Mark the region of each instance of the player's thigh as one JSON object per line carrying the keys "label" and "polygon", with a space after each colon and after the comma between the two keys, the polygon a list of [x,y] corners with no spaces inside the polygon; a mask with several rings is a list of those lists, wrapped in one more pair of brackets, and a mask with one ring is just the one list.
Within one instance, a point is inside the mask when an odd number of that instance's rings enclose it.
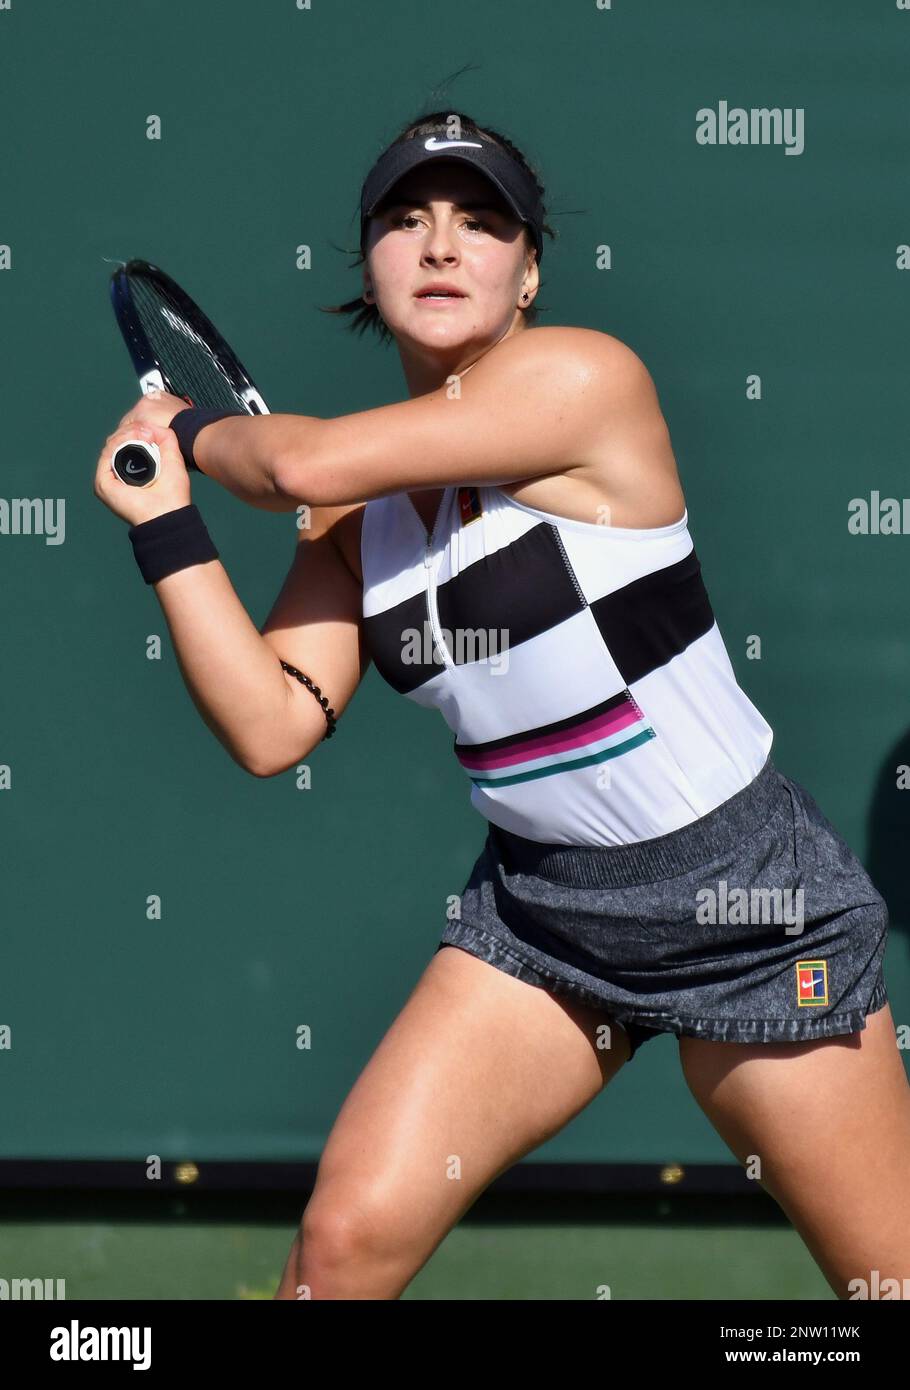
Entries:
{"label": "player's thigh", "polygon": [[629,1056],[628,1035],[601,1010],[556,998],[550,992],[517,979],[456,946],[444,946],[434,956],[346,1098],[327,1141],[304,1222],[318,1229],[321,1210],[332,1220],[363,1222],[381,1238],[388,1230],[396,1241],[430,1250],[496,1176],[560,1130],[596,1096]]}
{"label": "player's thigh", "polygon": [[680,1038],[680,1058],[688,1086],[715,1128],[741,1162],[760,1159],[760,1181],[790,1218],[837,1294],[844,1298],[850,1278],[869,1278],[871,1267],[890,1277],[910,1278],[910,1087],[898,1048],[889,1005],[866,1018],[866,1028],[851,1034],[804,1043],[742,1045]]}

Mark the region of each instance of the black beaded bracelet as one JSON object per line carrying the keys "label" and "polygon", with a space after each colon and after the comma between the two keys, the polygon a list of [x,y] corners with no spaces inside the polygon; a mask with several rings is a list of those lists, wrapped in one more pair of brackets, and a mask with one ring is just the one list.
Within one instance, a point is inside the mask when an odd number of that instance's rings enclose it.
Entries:
{"label": "black beaded bracelet", "polygon": [[323,741],[331,737],[335,733],[336,723],[334,712],[328,705],[328,698],[322,695],[319,687],[314,684],[310,677],[282,660],[280,663],[283,669],[296,678],[310,690],[323,708],[323,712],[327,722],[327,731],[323,736]]}

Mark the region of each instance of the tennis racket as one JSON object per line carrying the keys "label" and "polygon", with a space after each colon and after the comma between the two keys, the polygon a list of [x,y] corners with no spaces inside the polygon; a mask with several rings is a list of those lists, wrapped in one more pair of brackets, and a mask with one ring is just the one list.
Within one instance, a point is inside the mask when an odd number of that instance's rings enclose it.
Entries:
{"label": "tennis racket", "polygon": [[[114,312],[132,360],[143,396],[162,390],[179,397],[192,406],[230,410],[256,415],[269,414],[268,406],[233,350],[192,298],[165,272],[148,261],[134,259],[119,267],[111,276],[111,295]],[[131,486],[149,486],[158,476],[161,458],[155,444],[137,439],[125,442],[116,450],[111,464],[120,479]]]}

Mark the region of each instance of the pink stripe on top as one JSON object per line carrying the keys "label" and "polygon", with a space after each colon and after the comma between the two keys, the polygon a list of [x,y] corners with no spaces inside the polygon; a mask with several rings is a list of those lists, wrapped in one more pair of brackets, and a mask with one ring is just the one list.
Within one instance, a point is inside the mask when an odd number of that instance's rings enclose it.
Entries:
{"label": "pink stripe on top", "polygon": [[462,754],[455,750],[460,760],[475,768],[494,768],[508,766],[529,760],[535,757],[575,748],[617,732],[639,721],[643,717],[636,707],[628,704],[605,716],[601,715],[587,721],[572,731],[559,731],[528,742],[515,745],[508,750],[476,754]]}

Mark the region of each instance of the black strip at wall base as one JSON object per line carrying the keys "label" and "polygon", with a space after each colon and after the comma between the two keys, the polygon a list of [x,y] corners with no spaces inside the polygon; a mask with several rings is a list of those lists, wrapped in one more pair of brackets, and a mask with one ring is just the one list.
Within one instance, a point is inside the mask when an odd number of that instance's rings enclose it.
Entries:
{"label": "black strip at wall base", "polygon": [[[163,1193],[186,1196],[201,1192],[244,1194],[307,1194],[313,1189],[317,1167],[316,1162],[163,1161],[161,1178],[149,1178],[144,1162],[116,1160],[0,1159],[0,1193],[38,1191]],[[551,1163],[522,1161],[493,1181],[484,1194],[532,1194],[554,1196],[609,1196],[635,1193],[668,1197],[680,1193],[708,1196],[761,1196],[764,1190],[736,1164],[627,1164]]]}

